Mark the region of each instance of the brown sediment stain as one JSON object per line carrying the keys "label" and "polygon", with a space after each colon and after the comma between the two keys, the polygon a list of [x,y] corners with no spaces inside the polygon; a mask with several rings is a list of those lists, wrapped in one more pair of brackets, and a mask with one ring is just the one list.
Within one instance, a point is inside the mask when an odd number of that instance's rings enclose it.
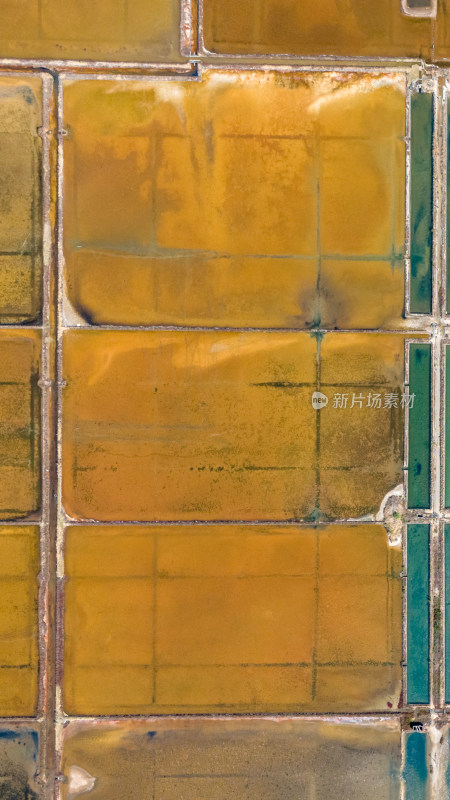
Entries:
{"label": "brown sediment stain", "polygon": [[[402,262],[404,242],[404,187],[405,79],[399,75],[312,74],[303,75],[204,69],[201,82],[174,81],[146,84],[129,82],[67,82],[65,88],[65,124],[70,133],[65,142],[65,248],[67,296],[78,313],[91,323],[244,327],[307,328],[318,326],[358,328],[369,309],[364,327],[377,328],[389,324],[402,325],[404,284],[402,270],[397,268],[379,291],[379,303],[373,303],[372,288],[382,269]],[[354,293],[343,310],[341,299],[350,274]]]}
{"label": "brown sediment stain", "polygon": [[354,525],[281,529],[273,526],[140,526],[68,527],[65,542],[65,644],[63,692],[64,711],[70,714],[191,713],[193,709],[203,712],[376,711],[397,704],[401,678],[401,550],[389,545],[383,525]]}

